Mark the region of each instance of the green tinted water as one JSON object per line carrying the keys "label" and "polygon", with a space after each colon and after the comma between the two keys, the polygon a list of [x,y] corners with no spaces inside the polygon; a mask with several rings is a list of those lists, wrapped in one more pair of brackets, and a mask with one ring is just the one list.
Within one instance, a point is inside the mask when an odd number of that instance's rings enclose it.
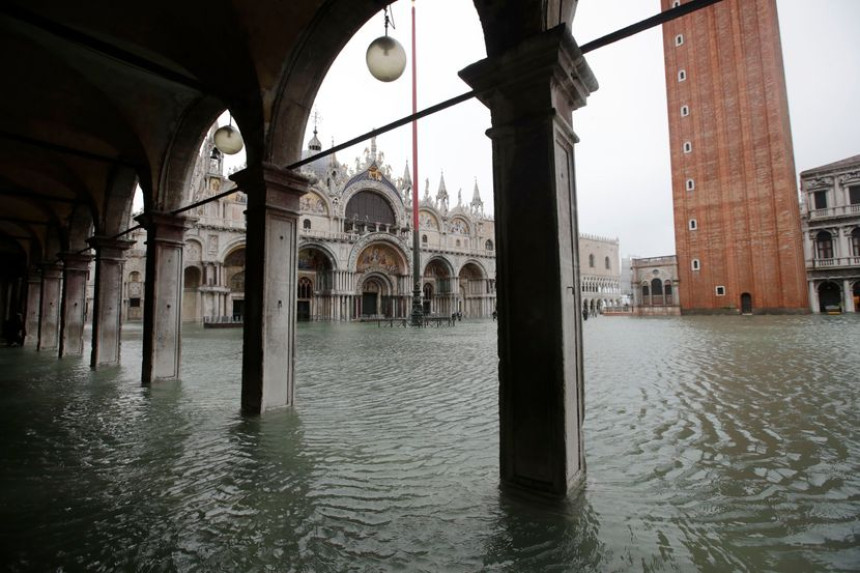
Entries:
{"label": "green tinted water", "polygon": [[81,360],[57,359],[22,349],[0,349],[0,515],[3,529],[2,570],[174,571],[847,571],[860,569],[860,437],[857,430],[860,315],[833,317],[601,318],[585,322],[587,483],[582,493],[563,505],[535,505],[508,497],[498,492],[495,322],[463,322],[453,329],[405,330],[363,325],[304,324],[298,330],[297,406],[248,420],[238,415],[241,332],[184,328],[183,382],[139,386],[140,330],[126,327],[122,368],[92,373]]}

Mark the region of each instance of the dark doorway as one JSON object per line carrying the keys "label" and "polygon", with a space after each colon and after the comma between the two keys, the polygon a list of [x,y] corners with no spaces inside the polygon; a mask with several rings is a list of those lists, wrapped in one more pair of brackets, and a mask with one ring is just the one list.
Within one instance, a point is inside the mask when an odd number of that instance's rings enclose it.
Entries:
{"label": "dark doorway", "polygon": [[836,283],[828,281],[821,284],[818,289],[819,297],[819,307],[821,312],[828,313],[838,313],[842,311],[841,298],[841,289]]}
{"label": "dark doorway", "polygon": [[242,320],[244,313],[244,300],[233,300],[233,316],[232,314],[234,320]]}
{"label": "dark doorway", "polygon": [[742,293],[741,298],[741,314],[752,314],[752,296],[748,293]]}
{"label": "dark doorway", "polygon": [[378,313],[377,306],[377,292],[370,292],[368,293],[363,293],[362,298],[362,315],[375,315]]}
{"label": "dark doorway", "polygon": [[310,300],[298,300],[297,303],[297,321],[310,321]]}

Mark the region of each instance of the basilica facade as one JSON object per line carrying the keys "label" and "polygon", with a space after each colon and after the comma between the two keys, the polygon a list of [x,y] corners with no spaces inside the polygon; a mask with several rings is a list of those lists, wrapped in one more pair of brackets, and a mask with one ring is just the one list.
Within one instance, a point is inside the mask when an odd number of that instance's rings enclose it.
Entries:
{"label": "basilica facade", "polygon": [[[301,172],[311,180],[310,190],[300,200],[297,300],[297,321],[350,320],[365,318],[404,318],[410,315],[412,292],[412,180],[407,166],[401,177],[395,177],[374,140],[351,167],[331,155],[307,164]],[[470,202],[464,203],[461,190],[451,198],[443,174],[434,195],[426,179],[419,203],[420,257],[422,300],[424,315],[447,316],[457,312],[465,318],[488,318],[496,311],[495,227],[493,219],[486,215],[477,182],[473,187]],[[245,308],[245,224],[246,194],[238,191],[196,208],[190,229],[185,233],[182,320],[222,325],[242,323]],[[591,313],[622,304],[618,239],[582,234],[579,240],[582,306]],[[224,156],[215,148],[211,132],[201,149],[192,181],[192,199],[198,201],[230,190],[235,184],[225,175]],[[126,253],[123,315],[130,320],[142,319],[146,232],[139,230],[130,235],[136,244]],[[305,158],[320,152],[323,148],[315,132],[304,153]]]}
{"label": "basilica facade", "polygon": [[[412,288],[412,184],[408,166],[401,178],[393,176],[374,140],[352,169],[332,155],[310,163],[302,170],[312,183],[300,202],[297,301],[297,320],[351,320],[367,317],[405,318],[411,313]],[[424,315],[449,316],[455,312],[470,318],[490,317],[495,309],[495,237],[493,220],[486,215],[476,182],[469,203],[464,203],[460,191],[453,204],[442,175],[434,197],[426,183],[419,208],[421,286]],[[184,264],[183,321],[220,323],[241,322],[244,312],[246,195],[240,191],[196,208],[194,222],[185,235]],[[195,201],[227,191],[234,185],[224,174],[223,158],[209,136],[203,146],[193,180]],[[129,320],[141,317],[145,233],[131,237],[139,243],[130,251],[125,268],[126,283],[125,312]],[[305,157],[322,151],[316,132],[305,150]]]}

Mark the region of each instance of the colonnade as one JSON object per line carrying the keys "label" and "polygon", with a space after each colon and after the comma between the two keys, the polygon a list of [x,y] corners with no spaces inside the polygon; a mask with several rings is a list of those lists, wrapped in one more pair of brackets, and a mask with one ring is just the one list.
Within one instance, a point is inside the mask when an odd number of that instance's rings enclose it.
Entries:
{"label": "colonnade", "polygon": [[[500,423],[502,483],[561,497],[584,476],[583,442],[583,372],[579,290],[567,286],[579,283],[578,240],[573,163],[575,141],[570,115],[598,85],[565,25],[516,41],[512,46],[494,45],[491,56],[461,71],[461,75],[491,112],[496,209],[499,328]],[[299,199],[309,190],[306,177],[262,161],[258,154],[249,157],[249,167],[230,176],[248,196],[241,398],[243,412],[253,414],[293,403],[295,362]],[[147,232],[142,371],[143,384],[180,377],[181,310],[183,294],[183,235],[188,224],[184,216],[150,211],[139,219]],[[50,264],[30,278],[27,309],[28,343],[44,350],[62,348],[72,354],[82,347],[82,330],[79,318],[81,260],[67,257],[63,266]],[[95,252],[96,273],[91,364],[96,367],[118,363],[120,347],[123,251],[132,245],[128,241],[99,237],[89,240]],[[354,287],[347,273],[336,274],[333,303],[342,317],[355,310]],[[452,313],[459,291],[459,277],[452,279],[439,313]],[[262,126],[245,126],[252,135]]]}

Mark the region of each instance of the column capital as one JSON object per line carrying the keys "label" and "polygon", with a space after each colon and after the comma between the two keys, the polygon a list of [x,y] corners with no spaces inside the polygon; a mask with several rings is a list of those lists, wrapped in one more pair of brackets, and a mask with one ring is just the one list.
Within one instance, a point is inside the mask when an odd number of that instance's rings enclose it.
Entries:
{"label": "column capital", "polygon": [[60,278],[62,273],[62,267],[59,262],[55,261],[45,261],[38,266],[40,266],[41,274],[43,279],[48,278]]}
{"label": "column capital", "polygon": [[89,254],[85,254],[74,252],[65,252],[58,255],[58,256],[63,263],[63,268],[64,272],[71,271],[80,271],[85,272],[89,270],[89,265],[93,258],[93,256]]}
{"label": "column capital", "polygon": [[184,246],[184,236],[186,231],[191,228],[191,224],[194,218],[183,215],[175,215],[168,212],[148,212],[140,215],[134,218],[148,232],[147,240],[163,242],[169,242]]}
{"label": "column capital", "polygon": [[295,171],[285,169],[273,164],[264,162],[259,164],[252,165],[229,176],[248,197],[249,209],[261,206],[285,211],[296,216],[299,214],[299,200],[309,189],[309,179]]}
{"label": "column capital", "polygon": [[96,260],[107,260],[111,259],[120,260],[124,260],[123,253],[134,245],[135,241],[129,240],[125,240],[107,236],[95,236],[87,239],[87,243],[96,251]]}
{"label": "column capital", "polygon": [[498,56],[490,57],[470,65],[459,72],[460,77],[480,94],[476,96],[490,109],[494,117],[494,127],[553,108],[568,118],[574,109],[584,106],[589,94],[598,89],[598,82],[566,25],[562,24],[523,42],[513,49]]}

